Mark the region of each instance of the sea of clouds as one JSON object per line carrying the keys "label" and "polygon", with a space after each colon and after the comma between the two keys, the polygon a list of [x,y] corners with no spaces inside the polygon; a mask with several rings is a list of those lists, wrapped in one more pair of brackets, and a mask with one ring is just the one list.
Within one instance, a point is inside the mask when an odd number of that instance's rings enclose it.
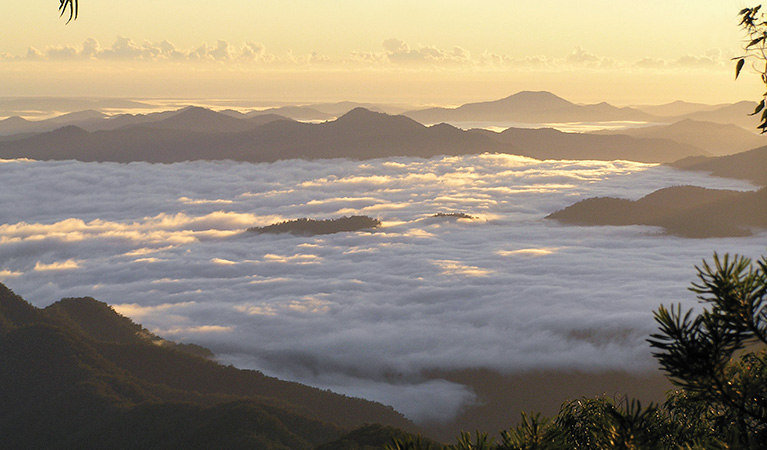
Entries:
{"label": "sea of clouds", "polygon": [[[427,370],[489,368],[507,373],[539,369],[650,371],[656,367],[644,338],[655,329],[651,312],[661,304],[697,304],[687,289],[695,277],[694,266],[717,251],[756,257],[765,253],[765,234],[747,238],[694,240],[665,236],[655,227],[567,227],[543,218],[579,200],[599,195],[637,199],[661,187],[686,184],[745,190],[755,188],[743,182],[626,161],[540,161],[511,155],[485,155],[425,159],[286,161],[269,164],[222,162],[191,162],[167,165],[21,161],[0,161],[0,281],[41,308],[65,296],[91,296],[113,305],[115,309],[165,338],[209,346],[222,362],[390,404],[415,420],[446,420],[474,397],[470,389],[459,384],[421,376]],[[302,217],[322,219],[361,214],[381,219],[383,226],[374,231],[308,237],[244,233],[246,228]],[[473,220],[432,216],[439,213],[469,213]]]}

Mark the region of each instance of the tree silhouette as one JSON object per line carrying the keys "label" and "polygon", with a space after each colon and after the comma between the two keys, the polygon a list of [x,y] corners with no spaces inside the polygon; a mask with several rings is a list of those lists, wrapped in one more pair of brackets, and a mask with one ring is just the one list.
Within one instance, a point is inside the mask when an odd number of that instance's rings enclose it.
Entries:
{"label": "tree silhouette", "polygon": [[60,16],[64,16],[67,12],[69,16],[67,22],[68,24],[72,19],[77,19],[78,13],[78,0],[60,0],[59,10],[60,12]]}
{"label": "tree silhouette", "polygon": [[767,442],[767,256],[753,264],[749,258],[736,256],[731,259],[728,254],[721,258],[714,254],[714,266],[704,262],[703,267],[696,267],[700,283],[694,283],[691,289],[707,307],[695,316],[692,310],[683,313],[679,306],[666,309],[663,305],[654,313],[661,330],[648,340],[651,346],[658,350],[655,355],[673,383],[717,412],[715,420],[722,429],[734,433],[731,439],[744,448],[765,448],[754,444]]}
{"label": "tree silhouette", "polygon": [[[747,42],[744,46],[745,55],[734,58],[736,61],[736,71],[735,78],[737,79],[741,72],[747,59],[755,60],[752,65],[755,70],[760,73],[763,84],[767,87],[767,24],[764,13],[760,13],[761,5],[751,8],[744,8],[739,13],[740,19],[740,25],[747,34]],[[762,134],[767,132],[767,95],[766,91],[761,100],[751,115],[758,115],[761,111],[760,123],[757,128],[761,129]]]}

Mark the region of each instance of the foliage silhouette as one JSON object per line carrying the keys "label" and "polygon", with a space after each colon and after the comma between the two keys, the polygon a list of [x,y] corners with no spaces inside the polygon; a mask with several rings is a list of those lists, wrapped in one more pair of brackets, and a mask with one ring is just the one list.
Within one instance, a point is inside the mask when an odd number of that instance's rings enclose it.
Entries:
{"label": "foliage silhouette", "polygon": [[[496,443],[484,433],[477,432],[475,442],[468,433],[462,433],[454,446],[443,446],[441,450],[593,450],[747,449],[752,450],[767,449],[767,256],[754,263],[746,257],[714,254],[712,265],[706,262],[696,268],[698,280],[690,288],[707,307],[697,314],[691,310],[683,312],[680,306],[667,308],[661,305],[654,315],[660,329],[648,339],[663,370],[679,390],[670,392],[664,404],[642,407],[638,401],[621,398],[617,400],[609,397],[585,398],[565,402],[554,419],[542,418],[539,414],[523,415],[519,426],[501,432],[501,441]],[[395,441],[388,450],[418,449],[425,448],[412,439],[407,442]]]}
{"label": "foliage silhouette", "polygon": [[64,16],[65,13],[68,13],[69,17],[68,18],[67,23],[74,19],[76,20],[78,15],[78,0],[60,0],[59,10],[60,12],[60,16]]}
{"label": "foliage silhouette", "polygon": [[321,220],[302,218],[282,222],[263,227],[251,227],[247,231],[261,234],[268,233],[272,234],[287,233],[308,236],[315,235],[332,234],[340,232],[346,232],[357,231],[375,228],[381,225],[381,221],[367,216],[345,216],[340,218]]}
{"label": "foliage silhouette", "polygon": [[[760,5],[751,8],[744,8],[738,13],[741,19],[739,24],[748,36],[748,41],[744,46],[745,55],[734,58],[736,60],[735,77],[737,79],[745,65],[746,59],[753,59],[757,60],[751,65],[759,73],[762,81],[767,89],[767,24],[764,13],[760,12],[762,6]],[[767,132],[767,91],[760,101],[751,115],[758,115],[761,111],[760,123],[757,127],[763,133]]]}

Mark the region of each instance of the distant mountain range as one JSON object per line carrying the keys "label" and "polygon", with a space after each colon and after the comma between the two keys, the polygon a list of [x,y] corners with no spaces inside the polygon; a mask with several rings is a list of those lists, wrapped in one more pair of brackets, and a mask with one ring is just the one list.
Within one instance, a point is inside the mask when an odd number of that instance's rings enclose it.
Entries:
{"label": "distant mountain range", "polygon": [[664,139],[692,146],[705,151],[714,156],[721,156],[741,152],[762,146],[767,144],[767,137],[755,134],[741,127],[731,124],[722,124],[714,122],[693,120],[688,118],[669,125],[664,125],[634,128],[619,130],[603,131],[595,134],[623,135],[638,138]]}
{"label": "distant mountain range", "polygon": [[[403,114],[425,124],[486,122],[544,124],[576,122],[577,123],[628,122],[669,124],[687,119],[725,124],[734,124],[751,131],[755,130],[757,119],[748,115],[756,107],[754,102],[745,101],[733,104],[711,105],[682,102],[653,106],[617,107],[604,102],[596,104],[584,105],[571,102],[546,91],[523,91],[499,100],[470,103],[454,108],[440,107],[410,110],[390,105],[348,102],[290,105],[244,112],[228,109],[219,112],[235,118],[243,119],[261,115],[273,114],[300,121],[316,122],[333,120],[357,108],[390,114]],[[73,108],[81,105],[86,107],[48,120],[29,121],[17,116],[12,116],[0,121],[0,135],[49,131],[65,125],[74,125],[90,131],[106,129],[115,129],[121,126],[157,120],[176,111],[171,111],[146,114],[127,114],[109,115],[104,113],[120,107],[146,109],[151,106],[139,102],[112,100],[26,99],[33,109],[48,107]],[[0,99],[0,117],[12,112],[24,113],[22,99]]]}
{"label": "distant mountain range", "polygon": [[[108,119],[114,128],[91,131],[71,124],[48,132],[27,134],[0,139],[0,158],[29,158],[43,160],[73,159],[83,161],[131,162],[136,161],[167,163],[191,160],[229,160],[255,162],[269,162],[284,159],[299,159],[343,158],[362,159],[399,156],[423,157],[487,153],[504,153],[517,154],[539,159],[619,159],[646,162],[669,162],[691,156],[708,154],[697,147],[668,139],[564,133],[551,129],[509,129],[501,133],[482,130],[465,131],[446,124],[426,126],[402,115],[389,115],[360,108],[356,108],[335,120],[316,124],[293,121],[274,114],[247,115],[233,112],[226,113],[195,107],[190,107],[177,111],[134,116],[124,115]],[[85,120],[104,120],[85,113]],[[83,126],[96,126],[87,122]]]}
{"label": "distant mountain range", "polygon": [[[35,308],[0,283],[0,430],[4,448],[111,449],[250,449],[255,448],[308,450],[343,438],[345,433],[369,423],[379,423],[414,432],[415,426],[390,407],[268,377],[259,372],[225,367],[205,358],[207,350],[196,346],[184,346],[165,341],[112,310],[108,305],[90,298],[71,298],[62,300],[44,309]],[[386,434],[403,434],[400,430],[379,428],[375,430],[379,440]]]}
{"label": "distant mountain range", "polygon": [[[509,151],[509,147],[486,137],[466,132],[448,125],[427,127],[404,116],[391,116],[358,108],[351,111],[335,121],[313,124],[284,120],[275,120],[262,124],[196,108],[188,108],[167,119],[113,130],[102,130],[91,133],[79,127],[69,126],[17,140],[0,142],[0,158],[73,159],[84,161],[101,161],[124,162],[140,161],[166,163],[193,160],[229,160],[255,162],[268,162],[286,159],[352,158],[363,159],[397,156],[431,157],[437,155],[456,155],[473,153]],[[224,127],[225,131],[216,131],[218,126]]]}
{"label": "distant mountain range", "polygon": [[402,114],[424,123],[490,121],[504,121],[530,123],[632,121],[651,122],[657,118],[639,110],[626,107],[620,108],[604,103],[588,105],[577,105],[551,93],[543,91],[538,92],[524,91],[499,100],[465,104],[456,108],[444,108],[440,107],[409,111]]}
{"label": "distant mountain range", "polygon": [[498,142],[511,145],[515,154],[541,159],[568,159],[627,160],[650,163],[660,163],[671,162],[694,155],[708,155],[706,151],[691,145],[664,138],[640,138],[623,135],[606,135],[579,133],[566,133],[550,128],[535,129],[521,128],[510,128],[500,133],[483,130],[471,130],[471,132],[486,136]]}
{"label": "distant mountain range", "polygon": [[[31,121],[14,116],[0,121],[0,158],[67,159],[122,162],[141,161],[165,163],[199,159],[267,162],[283,159],[353,158],[358,159],[399,156],[425,157],[496,152],[517,154],[539,159],[595,159],[666,163],[689,157],[732,154],[763,145],[765,138],[733,124],[753,120],[747,114],[754,109],[750,102],[711,106],[680,102],[654,107],[619,108],[608,104],[578,105],[548,92],[524,91],[499,100],[466,104],[456,108],[432,108],[407,112],[403,115],[391,115],[377,111],[377,105],[365,104],[368,109],[351,102],[282,107],[244,113],[230,109],[218,112],[198,107],[145,114],[107,115],[97,110],[84,110],[41,121]],[[663,123],[659,125],[591,133],[564,133],[551,128],[509,128],[501,133],[478,129],[465,131],[448,124],[484,122],[502,123],[611,122]]]}

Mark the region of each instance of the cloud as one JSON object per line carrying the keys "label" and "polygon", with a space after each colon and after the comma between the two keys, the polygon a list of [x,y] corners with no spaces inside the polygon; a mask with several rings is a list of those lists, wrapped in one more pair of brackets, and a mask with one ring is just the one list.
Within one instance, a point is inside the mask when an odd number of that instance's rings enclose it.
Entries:
{"label": "cloud", "polygon": [[638,68],[645,70],[730,70],[730,58],[718,49],[711,49],[700,55],[689,54],[673,59],[643,58],[633,61],[597,54],[579,45],[562,54],[538,55],[505,54],[488,48],[473,54],[467,48],[457,44],[449,47],[415,44],[393,37],[385,38],[377,49],[360,49],[344,54],[330,56],[317,51],[300,53],[288,50],[281,54],[270,52],[265,44],[253,40],[236,44],[220,38],[213,43],[204,42],[192,48],[180,48],[167,40],[157,42],[135,41],[131,37],[118,36],[110,46],[101,45],[95,38],[88,38],[80,45],[55,45],[41,49],[30,47],[24,55],[0,55],[0,60],[33,61],[110,61],[116,63],[123,61],[162,62],[196,64],[202,63],[235,65],[239,68],[251,66],[262,68],[311,67],[326,69],[347,69],[351,68],[446,69],[545,71],[580,70],[632,70]]}
{"label": "cloud", "polygon": [[569,53],[565,58],[565,62],[569,65],[602,68],[614,66],[616,63],[614,59],[610,58],[600,57],[583,49],[582,47],[576,46],[571,53]]}
{"label": "cloud", "polygon": [[247,42],[238,47],[225,40],[218,40],[212,45],[204,43],[192,49],[180,49],[167,40],[156,42],[145,41],[139,44],[129,37],[118,36],[110,47],[103,47],[95,38],[87,38],[79,47],[74,45],[50,46],[42,50],[32,47],[28,48],[26,55],[18,57],[8,57],[4,59],[16,59],[33,61],[52,60],[64,61],[68,60],[77,61],[81,60],[128,61],[169,61],[173,62],[194,61],[227,62],[236,61],[256,63],[295,63],[298,59],[305,63],[310,61],[317,62],[328,60],[325,56],[314,53],[304,56],[279,58],[275,55],[268,53],[263,44],[255,42]]}
{"label": "cloud", "polygon": [[[45,306],[63,297],[92,296],[170,339],[211,347],[223,362],[345,393],[381,400],[418,420],[443,420],[474,398],[469,388],[424,374],[481,367],[504,372],[556,369],[651,371],[656,368],[644,339],[654,328],[652,312],[660,303],[697,305],[687,288],[694,277],[693,266],[716,251],[757,256],[764,251],[764,235],[740,239],[690,240],[659,235],[649,227],[569,227],[543,220],[546,215],[584,198],[609,195],[637,199],[661,187],[680,184],[747,189],[747,184],[659,166],[621,161],[540,161],[512,155],[490,154],[426,159],[286,161],[269,164],[197,161],[169,165],[18,161],[0,172],[0,202],[15,206],[4,211],[0,231],[0,279],[37,306]],[[302,217],[329,218],[367,212],[386,224],[376,231],[315,236],[244,234],[245,228]],[[458,220],[432,217],[437,213],[464,212],[478,219]],[[438,401],[441,408],[423,408]]]}
{"label": "cloud", "polygon": [[53,271],[69,270],[76,269],[80,267],[80,262],[70,259],[68,260],[49,263],[43,263],[39,261],[35,263],[33,270],[38,272]]}
{"label": "cloud", "polygon": [[674,60],[668,60],[657,58],[646,57],[636,61],[634,65],[639,68],[646,69],[663,69],[667,70],[674,69],[725,69],[729,70],[732,68],[731,61],[731,57],[725,56],[723,52],[719,49],[710,49],[702,55],[684,55]]}

